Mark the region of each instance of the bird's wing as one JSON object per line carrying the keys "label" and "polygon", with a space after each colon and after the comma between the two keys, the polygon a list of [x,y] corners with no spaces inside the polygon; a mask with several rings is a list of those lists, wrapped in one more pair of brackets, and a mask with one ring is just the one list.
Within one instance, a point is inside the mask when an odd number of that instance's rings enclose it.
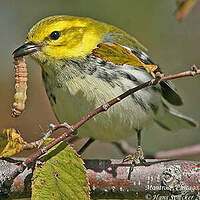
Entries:
{"label": "bird's wing", "polygon": [[[159,66],[153,63],[146,54],[142,51],[130,49],[130,48],[117,43],[108,42],[104,42],[97,45],[97,48],[93,49],[92,54],[92,55],[101,59],[107,62],[111,62],[114,64],[118,65],[123,66],[124,64],[140,68],[142,68],[152,75],[152,77],[155,77],[155,73],[157,72],[161,72]],[[177,92],[176,91],[175,87],[171,81],[164,81],[160,83],[162,92],[162,96],[170,103],[174,105],[182,105],[183,103],[181,98]]]}

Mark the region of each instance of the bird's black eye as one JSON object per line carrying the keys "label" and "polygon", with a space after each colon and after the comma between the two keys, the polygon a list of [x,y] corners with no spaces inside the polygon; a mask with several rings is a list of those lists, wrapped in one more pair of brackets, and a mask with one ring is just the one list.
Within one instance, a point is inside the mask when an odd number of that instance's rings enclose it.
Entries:
{"label": "bird's black eye", "polygon": [[50,38],[53,40],[57,40],[60,36],[61,35],[59,31],[54,31],[50,34]]}

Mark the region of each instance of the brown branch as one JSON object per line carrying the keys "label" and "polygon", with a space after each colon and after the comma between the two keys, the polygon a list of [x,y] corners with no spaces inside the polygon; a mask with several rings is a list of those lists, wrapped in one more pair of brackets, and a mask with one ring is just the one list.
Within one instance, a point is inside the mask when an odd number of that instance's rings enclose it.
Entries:
{"label": "brown branch", "polygon": [[[177,149],[174,149],[166,151],[161,151],[154,154],[152,152],[151,154],[147,153],[144,152],[145,158],[156,159],[165,159],[178,158],[187,156],[200,155],[200,144],[196,144],[198,145],[189,146]],[[117,142],[112,142],[120,151],[123,155],[128,154],[133,154],[136,150],[137,149],[129,145],[126,141],[122,140]]]}
{"label": "brown branch", "polygon": [[[151,165],[147,167],[143,166],[137,166],[132,170],[130,181],[127,177],[129,173],[130,163],[122,164],[122,160],[84,160],[89,180],[91,197],[100,199],[104,198],[121,199],[159,199],[163,198],[182,199],[186,198],[191,199],[197,199],[200,189],[199,179],[200,175],[200,163],[196,161],[162,160],[147,160]],[[1,186],[0,193],[0,200],[7,196],[17,198],[27,197],[31,197],[31,185],[32,169],[25,171],[15,178],[11,185],[11,190],[7,190]],[[12,163],[4,160],[0,160],[0,183],[3,183],[5,177],[10,175],[11,172],[17,167],[17,163]]]}
{"label": "brown branch", "polygon": [[186,147],[183,148],[175,149],[167,151],[159,152],[155,154],[155,158],[159,159],[162,158],[162,159],[169,158],[174,158],[188,156],[200,154],[200,145],[195,145]]}
{"label": "brown branch", "polygon": [[[142,89],[156,84],[162,81],[190,76],[194,76],[195,75],[200,74],[200,69],[197,69],[196,66],[192,66],[191,71],[188,71],[172,75],[161,77],[162,76],[157,76],[157,78],[153,79],[138,86],[127,91],[115,98],[97,108],[84,117],[78,122],[74,125],[72,126],[60,136],[51,142],[45,147],[39,150],[35,153],[29,157],[11,173],[10,176],[6,177],[4,182],[4,186],[10,186],[10,182],[18,175],[34,162],[42,155],[44,155],[47,151],[60,142],[66,140],[66,138],[69,138],[69,136],[74,134],[75,130],[76,130],[86,122],[93,117],[98,114],[102,112],[107,111],[110,107],[119,102],[128,96]],[[63,128],[63,125],[59,125],[55,127],[55,130],[59,128]]]}

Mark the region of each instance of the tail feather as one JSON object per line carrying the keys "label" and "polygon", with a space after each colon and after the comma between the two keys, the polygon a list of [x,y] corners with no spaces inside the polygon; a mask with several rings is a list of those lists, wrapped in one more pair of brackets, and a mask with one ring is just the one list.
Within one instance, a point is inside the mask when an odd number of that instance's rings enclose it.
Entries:
{"label": "tail feather", "polygon": [[198,123],[194,120],[191,118],[180,113],[174,109],[169,107],[163,102],[162,109],[161,107],[161,112],[159,113],[157,118],[155,120],[156,123],[163,128],[169,131],[177,131],[181,129],[191,128],[199,126],[198,125]]}

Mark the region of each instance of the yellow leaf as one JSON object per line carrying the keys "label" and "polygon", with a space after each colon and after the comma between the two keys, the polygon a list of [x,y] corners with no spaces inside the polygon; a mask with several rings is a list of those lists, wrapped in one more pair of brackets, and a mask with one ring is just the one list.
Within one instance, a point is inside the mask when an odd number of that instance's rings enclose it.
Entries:
{"label": "yellow leaf", "polygon": [[143,67],[147,72],[151,73],[154,78],[156,74],[152,73],[159,67],[156,65],[151,65],[143,63],[133,52],[126,48],[116,43],[101,43],[99,44],[98,44],[97,48],[92,51],[93,55],[100,58],[105,61],[115,63],[113,64],[120,65],[125,65],[123,64],[130,65],[136,67]]}
{"label": "yellow leaf", "polygon": [[14,129],[4,129],[2,133],[0,133],[0,158],[3,157],[7,157],[15,155],[17,153],[21,152],[26,144],[26,142],[24,142],[22,137],[21,137],[19,132]]}

